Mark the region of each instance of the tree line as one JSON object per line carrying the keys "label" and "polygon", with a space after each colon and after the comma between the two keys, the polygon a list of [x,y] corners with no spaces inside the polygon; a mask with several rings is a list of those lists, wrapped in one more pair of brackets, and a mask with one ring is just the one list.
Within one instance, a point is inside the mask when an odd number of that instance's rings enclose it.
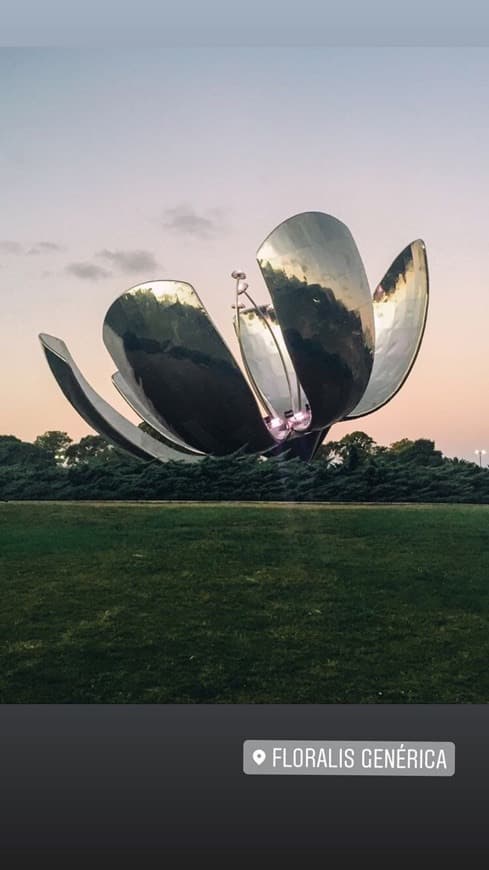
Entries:
{"label": "tree line", "polygon": [[386,447],[378,444],[365,433],[358,431],[322,445],[313,461],[307,464],[297,459],[286,461],[282,458],[265,459],[239,452],[227,457],[206,457],[200,463],[170,462],[142,462],[109,445],[100,435],[88,435],[75,442],[64,432],[50,431],[38,436],[31,444],[11,435],[0,436],[0,500],[115,500],[138,499],[187,500],[248,500],[312,502],[317,501],[489,503],[489,469],[462,459],[444,457],[430,439],[403,439]]}

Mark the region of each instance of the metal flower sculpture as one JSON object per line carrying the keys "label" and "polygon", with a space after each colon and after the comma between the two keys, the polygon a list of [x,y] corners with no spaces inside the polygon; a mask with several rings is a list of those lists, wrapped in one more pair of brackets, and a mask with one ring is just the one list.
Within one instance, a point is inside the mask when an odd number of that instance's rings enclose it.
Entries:
{"label": "metal flower sculpture", "polygon": [[257,259],[271,299],[269,304],[256,304],[248,291],[244,272],[233,272],[236,284],[234,324],[248,380],[217,331],[192,285],[167,279],[141,284],[120,295],[108,309],[103,326],[104,342],[118,369],[112,382],[139,417],[149,424],[160,438],[153,437],[117,412],[89,386],[62,340],[43,334],[39,335],[49,365],[63,393],[88,424],[115,445],[142,459],[199,461],[206,454],[221,456],[240,450],[250,453],[310,460],[333,423],[362,417],[382,407],[398,392],[412,368],[422,340],[428,305],[428,270],[424,243],[418,239],[406,247],[392,264],[372,296],[362,262],[350,231],[343,223],[323,213],[307,212],[287,219],[270,234],[258,250]]}

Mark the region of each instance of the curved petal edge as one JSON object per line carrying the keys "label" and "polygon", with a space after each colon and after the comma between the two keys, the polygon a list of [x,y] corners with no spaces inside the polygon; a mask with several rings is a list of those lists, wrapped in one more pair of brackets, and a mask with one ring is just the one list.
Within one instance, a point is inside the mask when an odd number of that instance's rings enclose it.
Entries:
{"label": "curved petal edge", "polygon": [[423,337],[428,312],[429,292],[429,279],[425,243],[418,239],[407,246],[393,262],[373,294],[373,306],[375,322],[375,343],[374,362],[370,379],[364,394],[357,405],[344,419],[351,420],[372,413],[387,404],[396,394],[404,384],[415,363]]}
{"label": "curved petal edge", "polygon": [[120,395],[128,404],[135,413],[158,433],[160,437],[168,446],[185,453],[201,456],[206,455],[192,448],[163,426],[157,417],[152,413],[150,408],[141,402],[139,397],[130,387],[118,371],[112,375],[112,382]]}
{"label": "curved petal edge", "polygon": [[185,461],[198,461],[200,457],[184,454],[158,441],[140,429],[120,414],[95,391],[86,380],[76,365],[66,345],[61,339],[45,334],[40,334],[39,338],[49,366],[60,388],[70,403],[88,424],[111,443],[137,458],[147,460],[157,459],[163,463],[172,460]]}
{"label": "curved petal edge", "polygon": [[373,364],[374,328],[371,295],[362,260],[350,231],[340,220],[320,212],[308,212],[290,217],[271,232],[257,252],[258,264],[268,288],[288,352],[313,414],[309,430],[322,429],[341,419],[355,407],[365,391]]}
{"label": "curved petal edge", "polygon": [[105,317],[103,329],[104,342],[121,375],[142,404],[150,407],[153,414],[168,431],[196,450],[217,455],[225,455],[242,448],[250,452],[260,452],[273,446],[273,440],[267,430],[253,393],[237,363],[215,327],[194,288],[189,283],[167,280],[159,280],[138,285],[125,292],[112,303]]}

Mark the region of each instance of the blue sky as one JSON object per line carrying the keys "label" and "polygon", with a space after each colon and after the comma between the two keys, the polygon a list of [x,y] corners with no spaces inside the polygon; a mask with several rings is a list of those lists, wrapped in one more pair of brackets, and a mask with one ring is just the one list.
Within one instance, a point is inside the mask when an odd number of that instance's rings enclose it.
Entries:
{"label": "blue sky", "polygon": [[[101,324],[107,306],[128,286],[160,276],[193,282],[230,344],[234,345],[231,323],[232,283],[229,274],[235,266],[247,270],[254,295],[260,297],[261,283],[254,252],[273,227],[289,215],[306,210],[328,211],[349,225],[374,286],[401,249],[416,237],[427,243],[431,280],[431,305],[425,340],[418,362],[403,390],[387,408],[355,424],[384,444],[402,437],[433,437],[446,454],[472,457],[475,447],[489,447],[487,319],[487,242],[489,222],[488,119],[489,49],[450,48],[196,47],[133,48],[0,50],[0,176],[2,195],[0,222],[0,284],[2,296],[4,365],[0,373],[0,431],[30,438],[47,429],[62,428],[76,438],[89,431],[60,394],[41,355],[36,333],[46,331],[64,338],[91,384],[122,411],[124,407],[109,382],[113,367],[101,341]],[[352,428],[341,424],[332,431],[335,438]]]}

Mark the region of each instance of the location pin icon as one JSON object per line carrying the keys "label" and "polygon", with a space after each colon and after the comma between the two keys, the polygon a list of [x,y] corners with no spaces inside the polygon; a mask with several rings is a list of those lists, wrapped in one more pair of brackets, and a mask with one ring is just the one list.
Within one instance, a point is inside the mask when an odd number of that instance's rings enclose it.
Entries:
{"label": "location pin icon", "polygon": [[264,762],[266,757],[266,753],[261,749],[257,749],[253,752],[252,757],[254,762],[259,766]]}

